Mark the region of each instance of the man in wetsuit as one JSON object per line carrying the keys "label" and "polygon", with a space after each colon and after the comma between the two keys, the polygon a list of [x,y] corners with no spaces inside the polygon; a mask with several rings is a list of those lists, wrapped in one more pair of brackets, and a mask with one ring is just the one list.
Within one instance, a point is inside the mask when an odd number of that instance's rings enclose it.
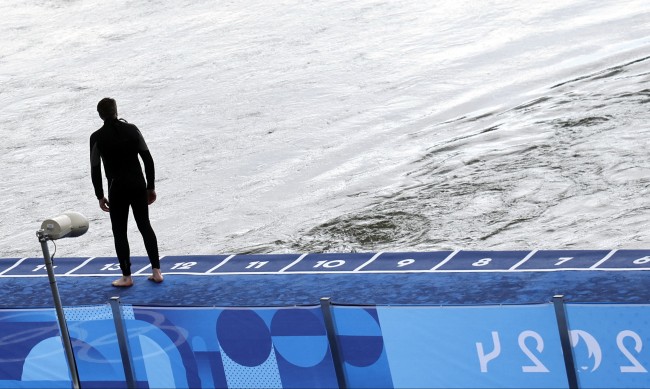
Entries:
{"label": "man in wetsuit", "polygon": [[[134,284],[131,275],[130,250],[127,235],[127,225],[130,206],[138,228],[143,238],[145,246],[152,268],[152,274],[148,279],[158,283],[163,281],[160,265],[157,239],[149,219],[148,206],[156,200],[154,162],[142,135],[136,126],[118,118],[116,100],[104,97],[97,105],[97,110],[105,125],[93,133],[90,138],[91,177],[97,199],[102,210],[110,213],[116,251],[123,277],[111,282],[114,287],[129,287]],[[101,173],[102,161],[108,184],[108,200],[104,194]],[[146,180],[143,175],[138,156],[142,159],[145,168]]]}

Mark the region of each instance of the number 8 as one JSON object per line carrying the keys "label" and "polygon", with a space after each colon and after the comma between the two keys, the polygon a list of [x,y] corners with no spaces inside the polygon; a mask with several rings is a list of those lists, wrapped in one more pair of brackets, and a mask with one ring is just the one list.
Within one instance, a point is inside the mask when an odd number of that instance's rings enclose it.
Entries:
{"label": "number 8", "polygon": [[633,263],[638,265],[645,264],[649,263],[650,261],[650,256],[644,256],[646,257],[639,258],[633,261]]}
{"label": "number 8", "polygon": [[493,259],[489,258],[484,258],[472,263],[472,266],[484,266],[488,265],[491,261]]}

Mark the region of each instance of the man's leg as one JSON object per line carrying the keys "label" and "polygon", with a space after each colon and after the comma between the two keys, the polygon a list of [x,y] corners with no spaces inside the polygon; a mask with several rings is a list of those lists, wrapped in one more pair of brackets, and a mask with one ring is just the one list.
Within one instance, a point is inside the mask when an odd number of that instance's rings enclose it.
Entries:
{"label": "man's leg", "polygon": [[136,193],[131,205],[133,210],[134,218],[138,228],[143,238],[145,246],[152,268],[152,275],[149,279],[156,282],[163,282],[163,277],[160,271],[160,266],[159,253],[156,235],[151,225],[149,218],[147,198],[147,194],[146,190],[139,191],[141,192]]}
{"label": "man's leg", "polygon": [[128,240],[127,230],[129,209],[129,203],[121,196],[111,194],[109,200],[110,216],[116,252],[120,265],[123,277],[113,282],[113,286],[130,286],[133,284],[131,276],[130,250]]}

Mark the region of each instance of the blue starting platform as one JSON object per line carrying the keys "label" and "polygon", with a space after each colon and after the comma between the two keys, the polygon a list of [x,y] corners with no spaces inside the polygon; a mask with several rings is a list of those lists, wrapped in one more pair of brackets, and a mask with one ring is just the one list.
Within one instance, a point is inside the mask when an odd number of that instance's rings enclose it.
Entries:
{"label": "blue starting platform", "polygon": [[[650,267],[650,250],[576,250],[460,251],[424,252],[336,253],[166,256],[160,259],[165,281],[159,284],[146,280],[151,271],[147,257],[131,258],[135,286],[117,289],[109,283],[122,274],[115,257],[54,258],[54,269],[81,387],[270,388],[509,388],[649,388],[650,355],[642,346],[650,343],[650,288],[646,288]],[[5,292],[0,300],[0,331],[6,335],[0,343],[0,387],[72,387],[59,334],[44,258],[0,258],[0,286]]]}
{"label": "blue starting platform", "polygon": [[[330,297],[338,303],[363,304],[522,304],[548,302],[554,295],[561,294],[570,302],[646,303],[650,300],[650,290],[643,288],[650,268],[650,250],[558,250],[460,251],[412,252],[272,254],[234,255],[200,255],[166,256],[161,258],[161,268],[166,280],[160,285],[146,280],[151,271],[147,257],[132,257],[132,268],[135,284],[132,288],[113,288],[109,282],[121,275],[116,257],[70,257],[54,258],[54,269],[63,305],[101,304],[116,295],[126,303],[189,306],[259,306],[316,304],[321,297]],[[0,301],[0,307],[36,307],[53,305],[43,258],[0,258],[0,286],[7,292]]]}

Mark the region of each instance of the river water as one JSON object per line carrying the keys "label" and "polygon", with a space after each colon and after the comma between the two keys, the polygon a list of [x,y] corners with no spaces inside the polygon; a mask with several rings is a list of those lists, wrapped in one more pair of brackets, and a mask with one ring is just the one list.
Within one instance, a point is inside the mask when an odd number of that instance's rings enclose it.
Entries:
{"label": "river water", "polygon": [[[57,256],[112,256],[113,250],[110,223],[95,201],[89,175],[88,136],[102,125],[95,111],[97,100],[108,95],[117,99],[120,116],[139,126],[156,160],[158,201],[149,209],[163,255],[246,253],[384,251],[463,249],[568,249],[650,248],[650,3],[646,0],[491,1],[441,0],[432,3],[418,0],[153,1],[3,1],[0,5],[0,172],[0,210],[0,257],[40,256],[40,247],[34,234],[43,219],[72,209],[88,216],[92,227],[85,236],[59,241]],[[145,253],[134,223],[130,223],[132,254]]]}

